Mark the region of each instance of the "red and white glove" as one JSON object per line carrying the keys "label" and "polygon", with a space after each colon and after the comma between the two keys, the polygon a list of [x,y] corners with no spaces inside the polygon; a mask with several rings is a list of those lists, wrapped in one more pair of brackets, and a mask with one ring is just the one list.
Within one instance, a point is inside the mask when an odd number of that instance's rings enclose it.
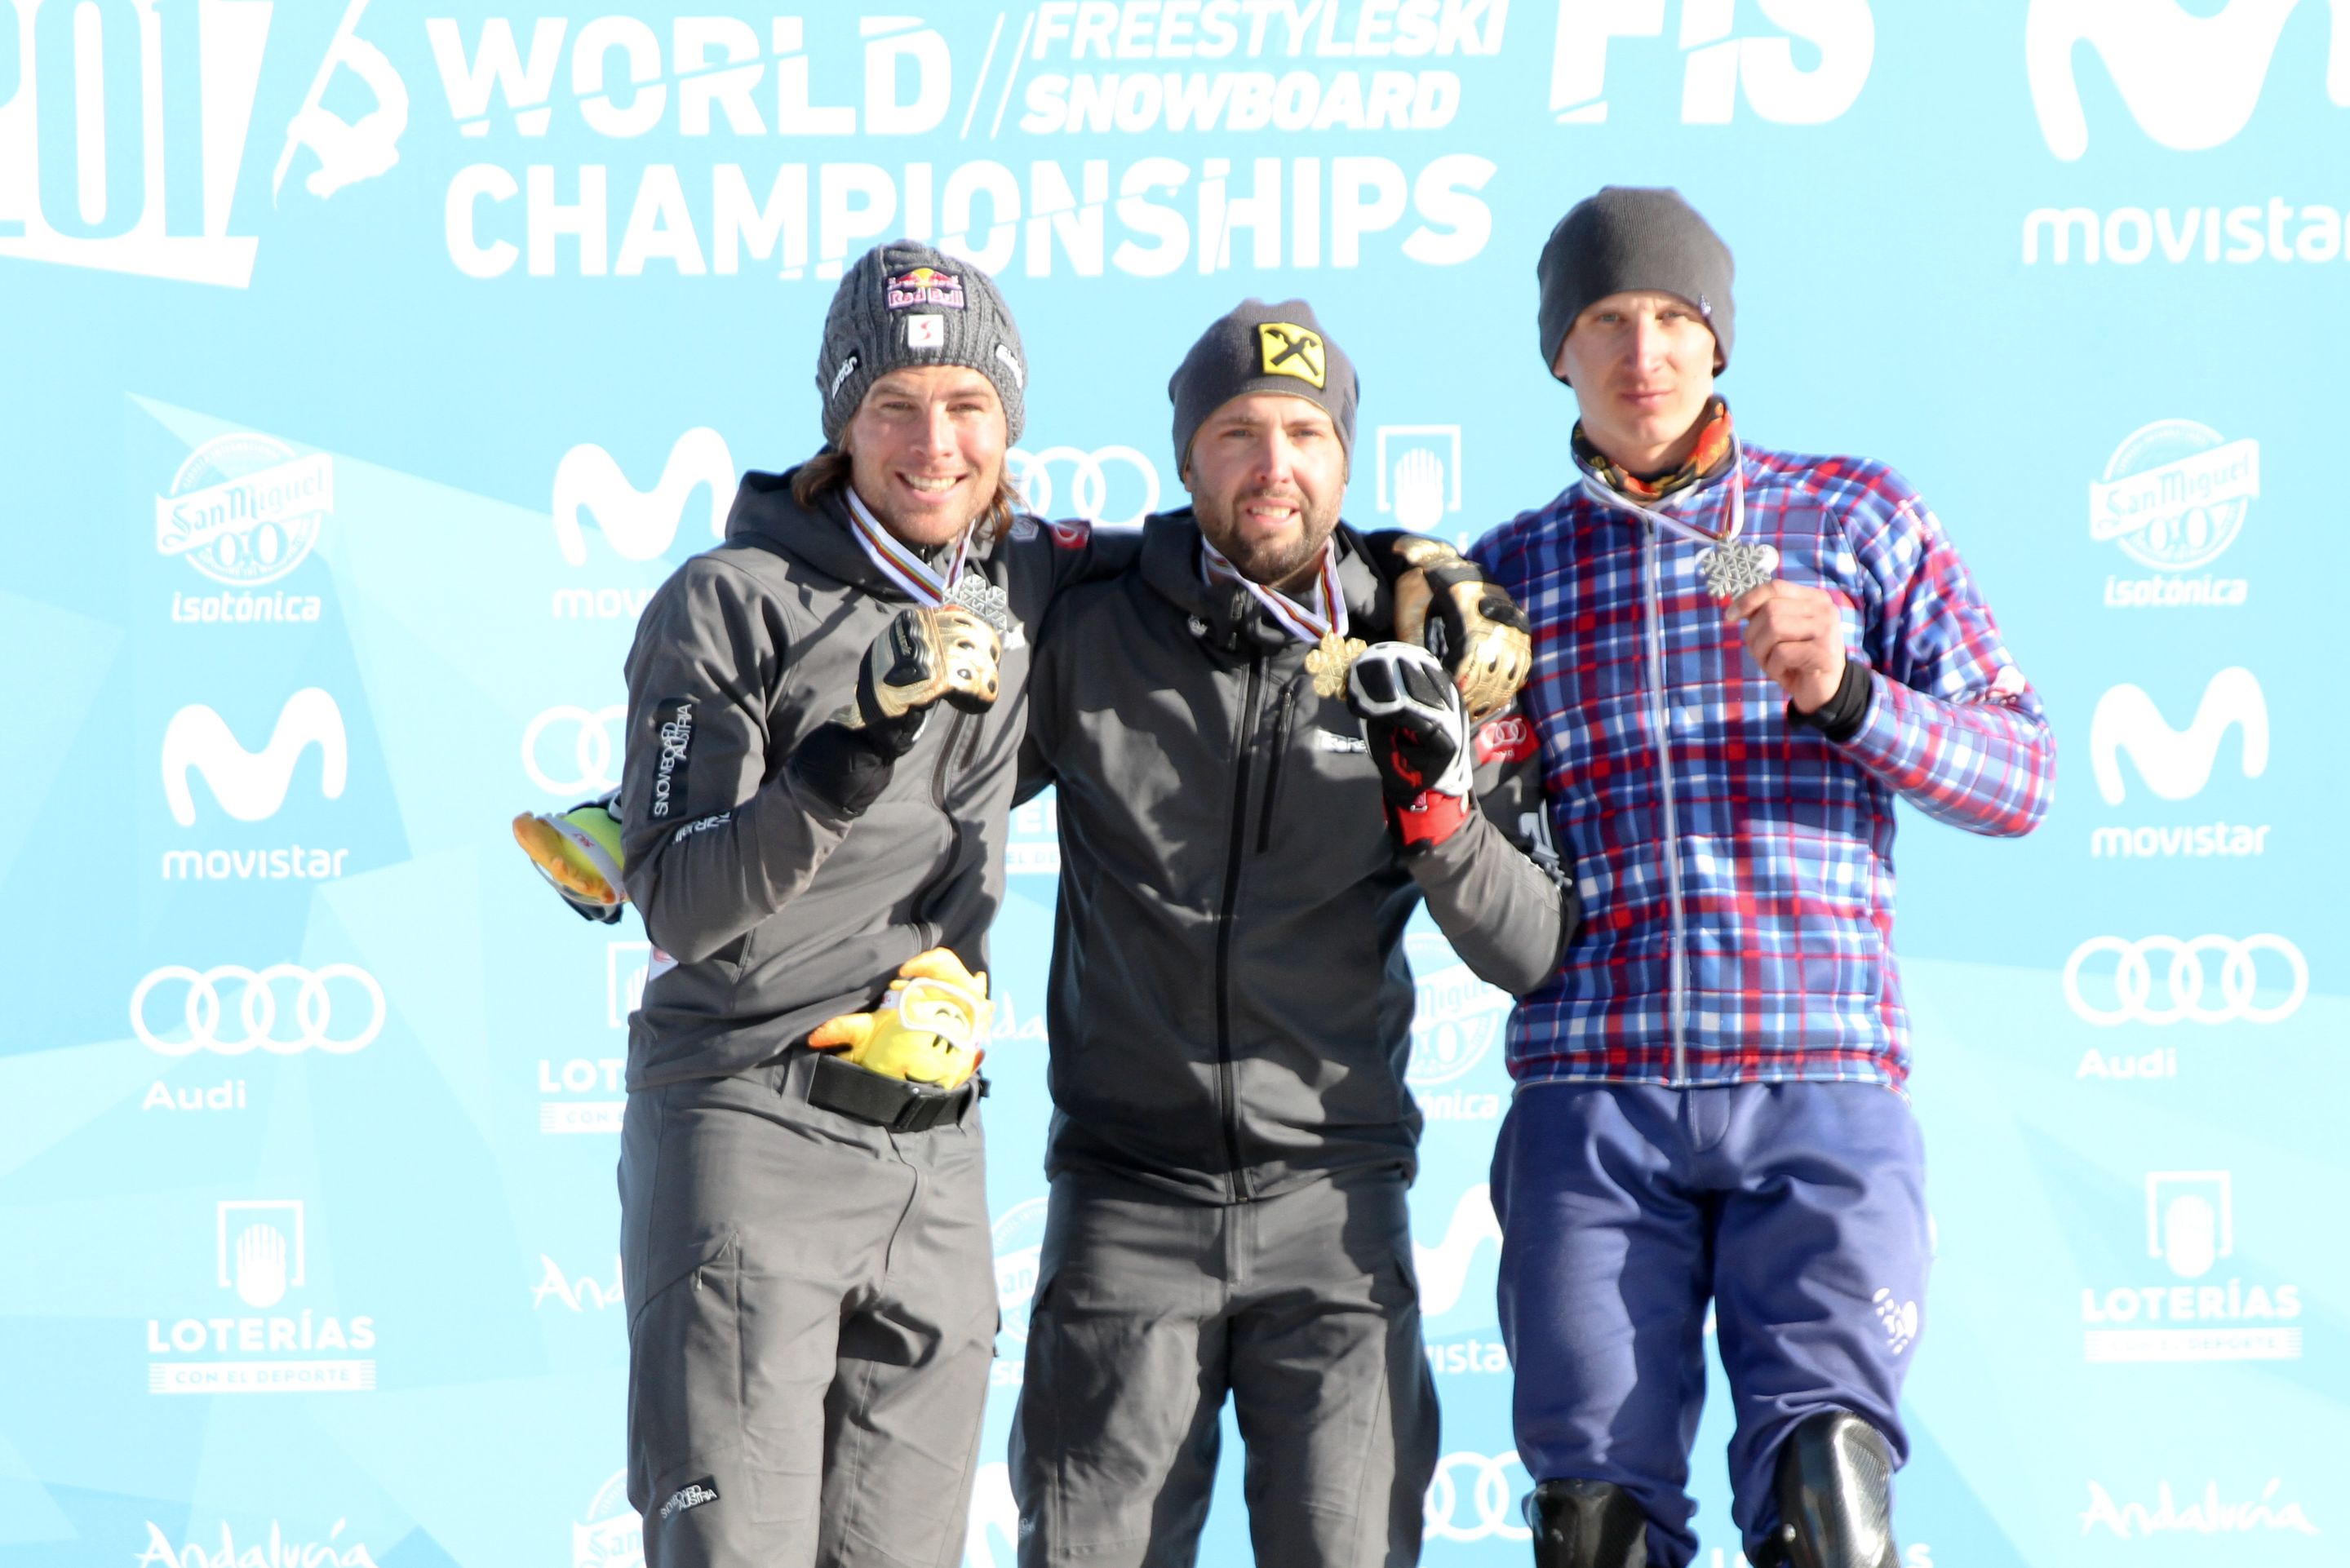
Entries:
{"label": "red and white glove", "polygon": [[1473,807],[1473,758],[1468,713],[1461,695],[1437,656],[1417,644],[1389,640],[1372,645],[1353,661],[1347,680],[1347,706],[1364,723],[1367,748],[1379,770],[1389,817],[1407,850],[1423,850],[1443,842],[1462,826]]}

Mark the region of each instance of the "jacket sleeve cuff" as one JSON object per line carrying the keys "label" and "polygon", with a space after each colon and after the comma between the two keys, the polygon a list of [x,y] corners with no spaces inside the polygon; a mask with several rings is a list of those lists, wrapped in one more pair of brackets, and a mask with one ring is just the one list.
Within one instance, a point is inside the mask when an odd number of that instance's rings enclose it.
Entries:
{"label": "jacket sleeve cuff", "polygon": [[1834,744],[1846,744],[1857,735],[1868,719],[1874,695],[1874,682],[1870,670],[1857,660],[1846,659],[1836,691],[1818,709],[1807,713],[1798,709],[1791,699],[1785,709],[1786,722],[1793,727],[1815,731]]}

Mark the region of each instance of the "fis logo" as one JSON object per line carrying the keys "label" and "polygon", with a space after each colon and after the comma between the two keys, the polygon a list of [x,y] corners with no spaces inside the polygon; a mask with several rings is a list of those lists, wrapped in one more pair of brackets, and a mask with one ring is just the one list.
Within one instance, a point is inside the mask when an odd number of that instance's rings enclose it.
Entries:
{"label": "fis logo", "polygon": [[2146,691],[2132,683],[2115,686],[2101,697],[2091,717],[2091,764],[2102,799],[2110,806],[2123,803],[2126,791],[2119,758],[2127,753],[2146,787],[2165,800],[2180,801],[2199,794],[2210,781],[2224,735],[2231,729],[2241,730],[2241,774],[2247,779],[2262,776],[2268,763],[2270,734],[2268,711],[2261,685],[2247,669],[2230,667],[2211,677],[2187,730],[2173,730]]}
{"label": "fis logo", "polygon": [[623,559],[644,562],[660,556],[671,546],[695,489],[706,488],[709,497],[709,533],[713,539],[723,539],[727,511],[733,498],[737,471],[726,441],[712,428],[697,427],[683,433],[672,446],[657,483],[650,492],[638,491],[606,448],[591,443],[572,447],[559,462],[553,483],[552,512],[556,543],[566,561],[576,568],[588,563],[581,516],[593,516],[613,551]]}
{"label": "fis logo", "polygon": [[[2177,151],[2203,151],[2228,142],[2244,129],[2259,103],[2284,24],[2303,0],[2229,0],[2215,15],[2199,15],[2178,0],[2033,0],[2025,26],[2026,74],[2041,130],[2052,153],[2067,162],[2083,157],[2090,140],[2076,74],[2081,44],[2091,45],[2139,128],[2158,144]],[[2332,39],[2327,69],[2327,94],[2335,106],[2350,107],[2350,0],[2331,0]]]}
{"label": "fis logo", "polygon": [[[1680,0],[1677,42],[1685,57],[1679,119],[1685,124],[1731,124],[1740,95],[1760,119],[1777,123],[1812,126],[1836,119],[1853,107],[1867,80],[1874,57],[1874,21],[1868,0],[1755,0],[1762,14],[1779,31],[1763,36],[1732,36],[1737,0]],[[1560,124],[1599,124],[1608,119],[1606,78],[1611,38],[1662,36],[1667,20],[1667,0],[1558,0],[1549,109]],[[1818,63],[1807,69],[1796,66],[1797,41]]]}
{"label": "fis logo", "polygon": [[[0,8],[0,256],[243,289],[251,278],[258,240],[230,233],[274,11],[259,0],[206,0],[206,4],[16,3]],[[368,0],[351,0],[289,129],[272,186],[275,196],[302,148],[314,154],[307,188],[320,196],[390,170],[407,119],[407,90],[386,57],[354,34]],[[376,106],[355,123],[325,108],[322,100],[338,72],[350,71]]]}
{"label": "fis logo", "polygon": [[174,820],[182,827],[195,825],[196,808],[188,776],[191,771],[201,773],[221,808],[236,820],[254,823],[273,816],[283,805],[302,753],[316,744],[322,754],[320,793],[328,800],[340,798],[348,778],[348,742],[342,717],[333,699],[321,689],[308,687],[290,696],[281,711],[265,747],[258,753],[245,751],[221,716],[211,707],[197,703],[180,709],[168,723],[162,743],[161,766],[164,791]]}

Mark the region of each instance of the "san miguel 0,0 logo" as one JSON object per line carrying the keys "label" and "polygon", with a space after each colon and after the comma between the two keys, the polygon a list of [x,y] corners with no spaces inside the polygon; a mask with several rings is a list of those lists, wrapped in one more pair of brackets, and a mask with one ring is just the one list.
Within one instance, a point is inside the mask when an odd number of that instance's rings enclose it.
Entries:
{"label": "san miguel 0,0 logo", "polygon": [[299,457],[286,444],[264,435],[243,433],[217,437],[192,451],[173,477],[169,493],[155,499],[156,549],[226,587],[223,591],[201,594],[172,593],[172,619],[189,624],[248,624],[318,621],[322,606],[318,596],[276,591],[254,592],[289,575],[308,557],[334,505],[334,462],[326,452]]}
{"label": "san miguel 0,0 logo", "polygon": [[149,1319],[145,1327],[151,1394],[255,1394],[372,1391],[376,1385],[376,1361],[351,1354],[374,1350],[377,1336],[372,1316],[342,1316],[303,1303],[311,1271],[304,1203],[296,1199],[222,1200],[215,1207],[215,1286],[234,1299],[175,1320]]}
{"label": "san miguel 0,0 logo", "polygon": [[1501,1115],[1503,1097],[1498,1093],[1475,1090],[1459,1084],[1482,1064],[1499,1041],[1510,1007],[1510,997],[1474,976],[1439,935],[1414,932],[1405,941],[1417,981],[1417,1002],[1412,1024],[1412,1048],[1406,1078],[1423,1114],[1430,1120],[1492,1120]]}
{"label": "san miguel 0,0 logo", "polygon": [[2108,575],[2102,600],[2108,607],[2236,607],[2248,598],[2248,581],[2202,572],[2235,542],[2261,490],[2260,450],[2252,439],[2225,440],[2216,431],[2194,421],[2172,420],[2148,424],[2126,437],[2107,462],[2102,478],[2089,484],[2091,538],[2116,545],[2133,561],[2152,571],[2145,576]]}

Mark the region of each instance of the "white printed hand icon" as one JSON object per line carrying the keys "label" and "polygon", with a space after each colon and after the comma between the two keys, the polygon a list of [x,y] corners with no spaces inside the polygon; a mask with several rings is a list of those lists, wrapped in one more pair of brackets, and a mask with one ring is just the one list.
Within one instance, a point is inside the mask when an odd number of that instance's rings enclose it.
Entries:
{"label": "white printed hand icon", "polygon": [[1445,511],[1443,462],[1432,450],[1418,448],[1403,453],[1396,462],[1392,477],[1394,487],[1394,514],[1399,525],[1417,532],[1429,533],[1441,519]]}
{"label": "white printed hand icon", "polygon": [[250,1306],[267,1309],[284,1298],[286,1287],[286,1251],[284,1237],[276,1228],[255,1223],[242,1231],[235,1244],[235,1286],[240,1298]]}

